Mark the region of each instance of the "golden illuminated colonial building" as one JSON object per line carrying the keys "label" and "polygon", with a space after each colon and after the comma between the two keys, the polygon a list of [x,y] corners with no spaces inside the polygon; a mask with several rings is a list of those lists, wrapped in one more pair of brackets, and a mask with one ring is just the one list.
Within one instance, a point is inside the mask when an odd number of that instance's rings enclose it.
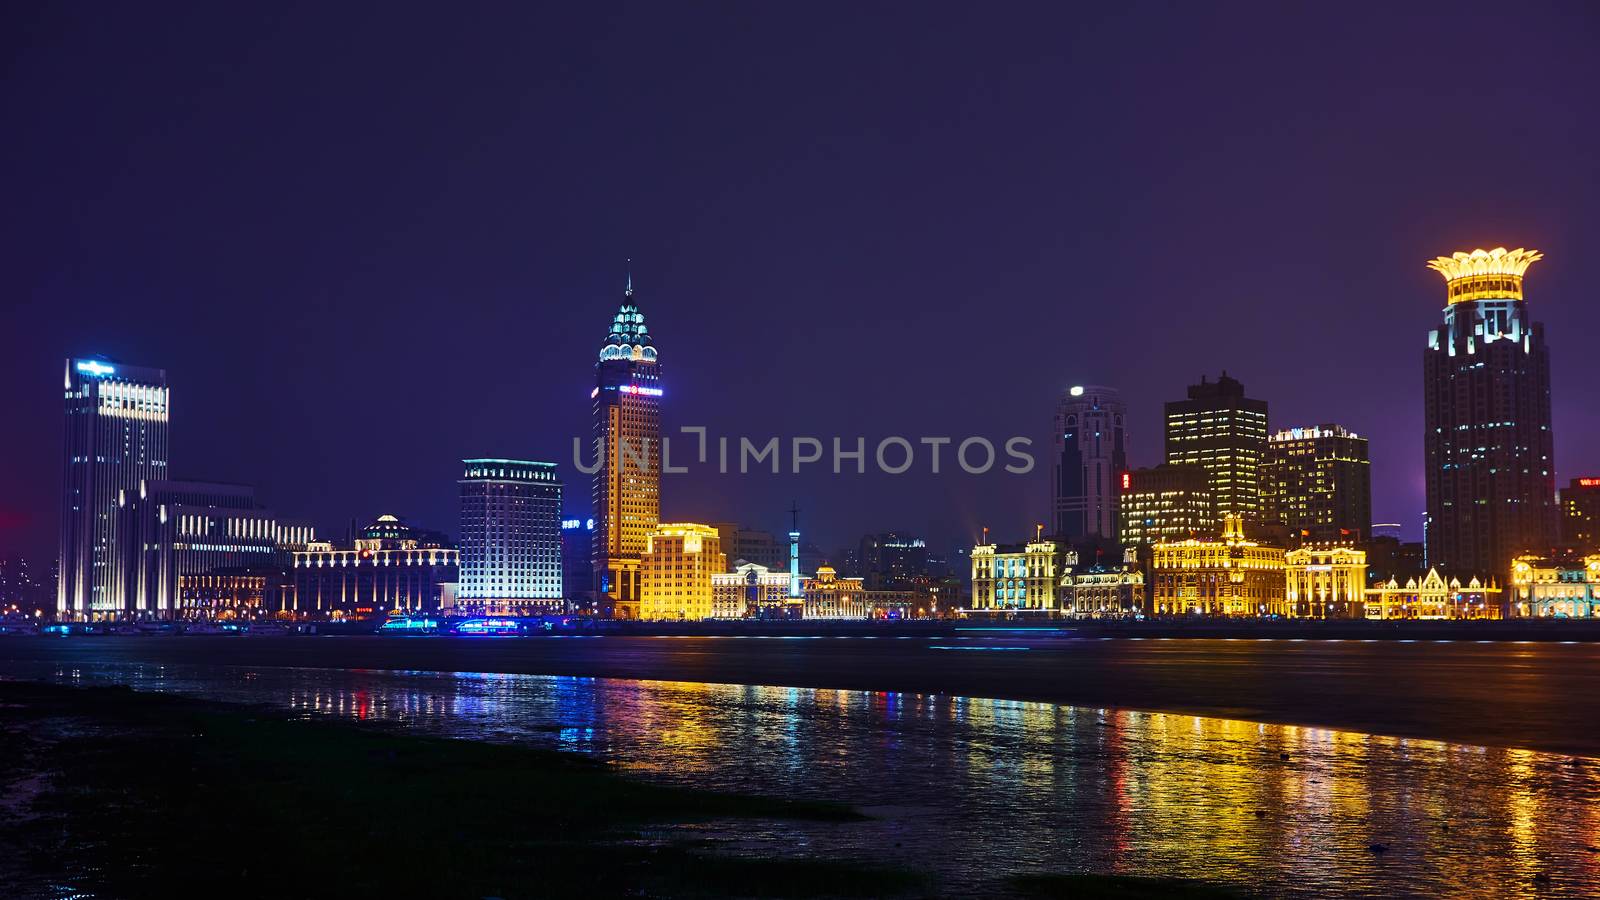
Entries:
{"label": "golden illuminated colonial building", "polygon": [[1306,545],[1285,554],[1286,592],[1286,615],[1293,617],[1326,618],[1360,618],[1365,615],[1367,562],[1365,551],[1350,547]]}
{"label": "golden illuminated colonial building", "polygon": [[[788,608],[791,604],[788,597],[789,577],[788,572],[774,571],[759,563],[747,562],[731,572],[714,573],[711,578],[713,597],[712,617],[717,618],[741,618],[766,617],[799,618],[798,609],[791,615]],[[725,542],[728,532],[719,526],[718,530]]]}
{"label": "golden illuminated colonial building", "polygon": [[661,524],[647,537],[641,561],[641,595],[638,617],[647,620],[703,620],[713,616],[713,575],[723,572],[726,565],[717,530],[711,526],[691,523]]}
{"label": "golden illuminated colonial building", "polygon": [[1035,541],[1018,545],[982,544],[973,548],[971,557],[972,610],[1049,615],[1058,611],[1058,585],[1069,564],[1070,551],[1064,543],[1036,537]]}
{"label": "golden illuminated colonial building", "polygon": [[1372,619],[1502,619],[1501,589],[1493,584],[1485,585],[1475,576],[1464,585],[1458,578],[1446,579],[1433,567],[1420,582],[1413,576],[1402,586],[1394,578],[1366,591],[1366,618]]}
{"label": "golden illuminated colonial building", "polygon": [[1078,572],[1075,566],[1069,566],[1060,581],[1059,607],[1063,615],[1079,618],[1124,618],[1142,615],[1145,611],[1145,591],[1144,576],[1130,565],[1118,567],[1092,567]]}
{"label": "golden illuminated colonial building", "polygon": [[1512,566],[1512,584],[1511,615],[1522,617],[1586,618],[1600,617],[1600,555],[1589,555],[1578,564],[1564,564],[1528,556],[1519,557]]}
{"label": "golden illuminated colonial building", "polygon": [[1245,538],[1240,515],[1228,515],[1226,519],[1221,539],[1202,540],[1196,539],[1157,544],[1152,551],[1151,606],[1155,615],[1199,615],[1245,617],[1290,615],[1286,600],[1285,551],[1280,548],[1261,545]]}
{"label": "golden illuminated colonial building", "polygon": [[641,614],[641,559],[648,539],[660,520],[660,402],[663,395],[656,348],[634,299],[630,277],[624,299],[601,349],[596,367],[597,383],[592,393],[594,449],[599,467],[594,472],[593,497],[596,521],[592,549],[596,597],[604,613],[620,618],[638,618]]}

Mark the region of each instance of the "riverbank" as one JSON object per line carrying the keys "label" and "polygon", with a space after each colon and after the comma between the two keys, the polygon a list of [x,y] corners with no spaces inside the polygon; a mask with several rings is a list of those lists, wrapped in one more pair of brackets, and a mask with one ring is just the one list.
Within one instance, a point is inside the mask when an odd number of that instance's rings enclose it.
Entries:
{"label": "riverbank", "polygon": [[930,884],[916,873],[852,863],[727,857],[671,835],[671,825],[694,822],[802,819],[843,823],[862,817],[846,806],[681,790],[640,783],[572,754],[399,734],[377,728],[292,720],[269,711],[109,688],[82,689],[0,681],[0,774],[9,814],[0,841],[16,870],[0,882],[58,897],[64,888],[112,897],[161,895],[529,897],[540,896],[862,896],[922,894]]}
{"label": "riverbank", "polygon": [[[573,754],[406,734],[379,727],[294,719],[272,710],[109,688],[75,688],[0,680],[0,879],[11,896],[198,896],[483,897],[917,897],[938,895],[937,880],[922,872],[855,861],[727,855],[680,825],[713,822],[733,830],[799,821],[848,827],[864,815],[844,805],[687,790],[646,784]],[[1017,876],[1008,887],[1021,897],[1227,897],[1236,895],[1191,882],[1085,875]]]}

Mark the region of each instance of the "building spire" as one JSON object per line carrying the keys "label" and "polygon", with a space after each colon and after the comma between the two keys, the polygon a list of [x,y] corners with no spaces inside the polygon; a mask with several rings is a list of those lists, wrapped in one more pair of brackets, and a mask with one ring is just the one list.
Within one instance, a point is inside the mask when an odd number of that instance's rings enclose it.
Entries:
{"label": "building spire", "polygon": [[625,296],[631,297],[633,293],[631,278],[631,258],[626,259],[626,270],[627,274],[626,279],[626,283]]}

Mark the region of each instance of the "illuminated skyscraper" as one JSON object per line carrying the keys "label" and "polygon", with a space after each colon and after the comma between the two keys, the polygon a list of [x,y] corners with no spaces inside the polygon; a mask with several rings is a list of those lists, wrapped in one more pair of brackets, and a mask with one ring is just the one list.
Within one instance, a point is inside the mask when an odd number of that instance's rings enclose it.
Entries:
{"label": "illuminated skyscraper", "polygon": [[1263,522],[1286,527],[1291,547],[1306,543],[1362,542],[1370,536],[1371,522],[1370,468],[1367,439],[1334,424],[1280,430],[1268,438],[1266,458],[1262,471]]}
{"label": "illuminated skyscraper", "polygon": [[107,618],[125,610],[128,555],[122,546],[122,500],[138,495],[142,482],[166,479],[169,459],[169,391],[164,370],[127,366],[99,359],[68,359],[65,366],[65,436],[57,609],[62,618]]}
{"label": "illuminated skyscraper", "polygon": [[1428,563],[1453,571],[1504,578],[1517,555],[1547,553],[1555,535],[1556,518],[1549,362],[1542,325],[1531,321],[1523,296],[1523,277],[1528,267],[1543,256],[1538,251],[1495,249],[1436,258],[1428,264],[1448,282],[1443,326],[1430,331],[1424,357],[1425,435]]}
{"label": "illuminated skyscraper", "polygon": [[459,605],[467,611],[479,613],[518,614],[563,612],[563,588],[561,558],[561,484],[553,463],[503,459],[467,459],[461,481],[461,521]]}
{"label": "illuminated skyscraper", "polygon": [[1219,520],[1234,514],[1250,524],[1261,521],[1260,472],[1268,431],[1268,403],[1246,397],[1242,384],[1225,373],[1215,383],[1202,378],[1200,384],[1188,386],[1187,399],[1166,403],[1166,463],[1198,465],[1207,470],[1215,513]]}
{"label": "illuminated skyscraper", "polygon": [[640,561],[648,538],[659,523],[660,403],[663,394],[656,349],[634,298],[630,279],[622,303],[598,356],[596,387],[592,390],[594,450],[598,465],[592,486],[596,524],[593,547],[596,598],[603,612],[619,618],[638,618],[641,593]]}
{"label": "illuminated skyscraper", "polygon": [[1119,479],[1127,469],[1124,435],[1124,406],[1116,389],[1098,386],[1072,386],[1062,398],[1055,416],[1053,518],[1054,534],[1069,541],[1098,536],[1114,543],[1118,540]]}

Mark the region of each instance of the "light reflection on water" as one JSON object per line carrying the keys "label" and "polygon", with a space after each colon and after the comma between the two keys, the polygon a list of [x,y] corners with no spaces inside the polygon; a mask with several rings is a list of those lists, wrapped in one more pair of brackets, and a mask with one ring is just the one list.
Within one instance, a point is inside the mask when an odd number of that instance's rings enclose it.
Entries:
{"label": "light reflection on water", "polygon": [[1097,871],[1224,881],[1271,895],[1600,895],[1600,794],[1600,760],[1221,719],[948,696],[501,674],[112,664],[44,666],[30,675],[77,683],[115,682],[224,700],[274,703],[312,715],[388,721],[431,734],[522,743],[591,754],[660,781],[696,787],[849,802],[878,817],[862,824],[742,826],[736,835],[707,830],[736,851],[832,855],[932,868],[952,894],[986,890],[1016,872]]}

